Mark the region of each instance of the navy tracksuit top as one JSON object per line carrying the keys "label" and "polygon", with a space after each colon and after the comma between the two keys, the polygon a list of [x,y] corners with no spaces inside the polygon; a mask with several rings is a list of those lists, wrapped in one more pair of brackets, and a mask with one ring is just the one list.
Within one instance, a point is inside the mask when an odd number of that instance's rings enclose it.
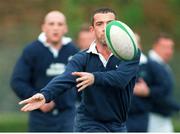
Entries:
{"label": "navy tracksuit top", "polygon": [[105,68],[97,55],[92,53],[88,53],[85,51],[82,52],[80,52],[73,57],[68,64],[66,70],[63,74],[56,77],[45,87],[41,91],[45,97],[47,102],[56,98],[66,90],[76,86],[76,80],[75,82],[76,77],[71,75],[72,72],[77,71],[83,71],[93,73],[95,77],[95,81],[94,84],[88,87],[82,91],[82,100],[79,108],[78,109],[78,113],[88,116],[95,120],[99,121],[108,122],[117,122],[121,123],[126,121],[131,99],[133,92],[134,84],[135,86],[136,77],[139,67],[140,51],[138,51],[138,56],[134,60],[130,61],[125,61],[117,59],[115,56],[111,56]]}
{"label": "navy tracksuit top", "polygon": [[[26,46],[16,64],[12,75],[11,82],[11,86],[18,97],[22,99],[26,99],[39,92],[41,88],[42,88],[53,78],[58,75],[55,73],[61,73],[59,72],[64,71],[69,59],[78,51],[75,46],[72,42],[70,42],[62,46],[58,53],[58,57],[54,57],[52,53],[49,48],[44,45],[38,40],[37,40]],[[75,90],[69,90],[65,93],[54,100],[56,105],[54,109],[50,112],[44,113],[39,110],[37,110],[30,112],[30,131],[46,131],[50,132],[55,131],[57,132],[62,131],[73,131],[73,121],[75,114],[75,104],[76,94]]]}

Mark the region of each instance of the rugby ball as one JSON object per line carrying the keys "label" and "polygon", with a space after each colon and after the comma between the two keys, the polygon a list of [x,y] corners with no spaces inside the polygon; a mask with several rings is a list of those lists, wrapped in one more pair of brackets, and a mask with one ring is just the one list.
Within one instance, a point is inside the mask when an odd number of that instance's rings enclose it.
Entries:
{"label": "rugby ball", "polygon": [[135,35],[131,29],[124,23],[123,22],[114,20],[107,24],[106,28],[105,29],[105,34],[106,42],[108,47],[114,55],[118,58],[122,60],[131,60],[135,58],[137,54],[138,50],[137,43]]}

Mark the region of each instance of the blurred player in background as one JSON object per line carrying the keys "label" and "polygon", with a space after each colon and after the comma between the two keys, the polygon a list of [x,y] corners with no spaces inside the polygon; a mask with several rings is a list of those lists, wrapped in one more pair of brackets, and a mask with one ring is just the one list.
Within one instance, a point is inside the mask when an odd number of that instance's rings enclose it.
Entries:
{"label": "blurred player in background", "polygon": [[158,97],[154,96],[151,96],[152,109],[150,115],[148,131],[151,132],[173,132],[173,125],[171,119],[173,112],[176,112],[180,110],[180,105],[175,102],[174,99],[173,93],[174,87],[174,79],[173,75],[172,70],[168,64],[173,55],[174,51],[174,41],[169,35],[164,33],[160,33],[156,38],[154,41],[152,50],[149,51],[149,58],[155,62],[160,66],[160,68],[156,67],[156,74],[155,76],[160,82],[159,86],[153,86],[151,90],[153,89],[155,93],[156,92],[160,92],[160,94]]}
{"label": "blurred player in background", "polygon": [[[63,73],[65,71],[66,65],[68,62],[77,51],[73,43],[70,38],[64,36],[68,31],[66,20],[64,14],[58,11],[51,11],[45,16],[44,21],[42,25],[42,32],[39,36],[38,39],[26,46],[16,64],[12,75],[11,82],[11,86],[16,94],[21,99],[26,99],[39,92],[41,88],[42,88],[53,78],[58,75]],[[75,108],[74,104],[76,95],[75,90],[68,90],[57,98],[47,103],[42,105],[39,109],[30,112],[29,119],[29,132],[72,132],[73,130],[75,112]]]}
{"label": "blurred player in background", "polygon": [[[172,74],[170,68],[167,64],[172,56],[174,43],[172,39],[168,35],[160,34],[157,38],[154,43],[153,50],[151,50],[148,58],[142,58],[141,54],[139,77],[134,89],[134,96],[133,96],[131,108],[129,112],[129,118],[127,122],[127,127],[129,132],[147,132],[145,131],[154,132],[173,132],[173,127],[170,117],[174,111],[179,111],[179,105],[174,102],[172,94],[173,86],[174,86]],[[151,110],[154,113],[150,113]]]}
{"label": "blurred player in background", "polygon": [[95,36],[93,32],[91,30],[90,32],[89,26],[90,28],[90,24],[86,23],[82,24],[82,25],[78,34],[77,40],[77,44],[80,50],[83,50],[88,49],[91,44],[95,39]]}

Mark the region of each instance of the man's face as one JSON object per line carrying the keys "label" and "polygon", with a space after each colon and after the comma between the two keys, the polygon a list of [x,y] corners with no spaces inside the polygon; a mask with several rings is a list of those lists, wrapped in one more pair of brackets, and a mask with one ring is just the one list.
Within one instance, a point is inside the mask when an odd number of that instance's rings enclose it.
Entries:
{"label": "man's face", "polygon": [[161,40],[160,38],[156,45],[156,48],[158,53],[164,61],[168,63],[171,58],[172,58],[174,50],[174,44],[173,40],[165,38],[161,38]]}
{"label": "man's face", "polygon": [[42,26],[42,31],[46,33],[45,34],[47,38],[47,42],[51,44],[58,44],[61,40],[62,37],[67,31],[66,21],[64,15],[57,12],[51,12],[53,13],[49,13],[46,17],[44,21],[44,24]]}
{"label": "man's face", "polygon": [[94,15],[94,19],[93,26],[92,25],[90,29],[93,31],[94,31],[96,39],[97,42],[103,45],[106,45],[105,36],[105,28],[107,24],[113,20],[115,20],[115,15],[112,13],[98,13]]}

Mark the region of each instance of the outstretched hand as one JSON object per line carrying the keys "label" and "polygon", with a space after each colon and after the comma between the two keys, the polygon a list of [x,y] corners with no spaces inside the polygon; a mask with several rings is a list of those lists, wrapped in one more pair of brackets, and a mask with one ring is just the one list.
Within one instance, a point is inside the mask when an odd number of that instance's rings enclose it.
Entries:
{"label": "outstretched hand", "polygon": [[94,79],[95,79],[93,74],[92,73],[82,72],[74,72],[71,74],[78,77],[76,80],[77,83],[79,83],[75,86],[78,88],[78,92],[82,91],[83,90],[88,86],[92,85],[94,83]]}
{"label": "outstretched hand", "polygon": [[20,106],[22,104],[27,104],[21,108],[21,111],[26,112],[34,110],[40,108],[44,103],[45,105],[45,96],[44,98],[43,94],[38,93],[36,94],[31,97],[20,102],[19,101]]}

